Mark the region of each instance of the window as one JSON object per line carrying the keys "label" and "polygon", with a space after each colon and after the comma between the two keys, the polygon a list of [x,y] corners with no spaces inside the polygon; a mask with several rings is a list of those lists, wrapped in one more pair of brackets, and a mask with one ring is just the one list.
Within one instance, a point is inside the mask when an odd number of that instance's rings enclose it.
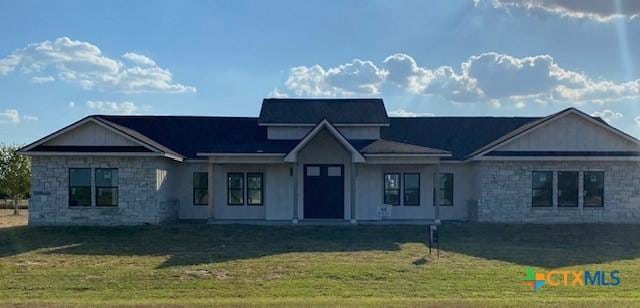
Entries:
{"label": "window", "polygon": [[228,173],[228,205],[244,205],[244,173]]}
{"label": "window", "polygon": [[403,173],[404,178],[403,181],[404,185],[403,190],[403,205],[420,205],[420,173]]}
{"label": "window", "polygon": [[69,206],[87,207],[91,206],[91,168],[69,168]]}
{"label": "window", "polygon": [[604,203],[604,172],[600,171],[590,171],[588,172],[584,172],[584,207],[603,207]]}
{"label": "window", "polygon": [[[454,177],[453,173],[440,173],[439,176],[440,186],[438,198],[439,200],[440,206],[453,206],[454,186]],[[435,206],[435,201],[433,203]],[[435,193],[434,196],[435,198]]]}
{"label": "window", "polygon": [[393,205],[400,205],[400,173],[388,173],[384,175],[384,204]]}
{"label": "window", "polygon": [[307,175],[308,176],[320,176],[320,167],[306,167]]}
{"label": "window", "polygon": [[532,207],[552,207],[553,205],[552,201],[553,195],[552,189],[553,185],[553,173],[550,171],[534,171],[532,174]]}
{"label": "window", "polygon": [[204,172],[193,172],[193,205],[208,205],[208,173]]}
{"label": "window", "polygon": [[262,205],[264,196],[263,191],[264,184],[263,179],[263,173],[247,173],[247,205]]}
{"label": "window", "polygon": [[338,177],[342,176],[342,168],[340,167],[328,167],[328,176],[333,177],[333,176]]}
{"label": "window", "polygon": [[96,206],[118,206],[118,169],[112,169],[96,168],[95,171],[96,191],[95,189],[96,197]]}
{"label": "window", "polygon": [[579,185],[578,181],[579,177],[579,172],[565,172],[558,172],[558,207],[578,207],[578,189]]}

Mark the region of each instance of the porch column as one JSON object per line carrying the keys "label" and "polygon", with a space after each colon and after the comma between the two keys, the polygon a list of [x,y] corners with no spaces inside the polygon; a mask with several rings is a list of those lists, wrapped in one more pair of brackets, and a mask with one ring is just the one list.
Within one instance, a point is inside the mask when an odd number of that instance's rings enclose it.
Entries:
{"label": "porch column", "polygon": [[293,187],[293,210],[292,221],[294,224],[298,223],[299,214],[298,207],[298,186],[299,188],[298,181],[299,183],[298,172],[299,165],[297,162],[293,164],[290,164],[290,168],[292,169]]}
{"label": "porch column", "polygon": [[214,166],[212,162],[209,162],[208,165],[208,203],[209,219],[211,220],[215,219],[214,208],[214,175]]}
{"label": "porch column", "polygon": [[356,212],[356,180],[358,173],[357,168],[357,164],[352,162],[351,166],[350,179],[350,222],[353,224],[357,223]]}
{"label": "porch column", "polygon": [[433,184],[434,188],[434,198],[433,198],[435,205],[434,203],[435,217],[435,222],[436,224],[440,224],[440,202],[439,198],[440,186],[440,170],[439,166],[440,162],[439,161],[436,165],[435,163],[434,174]]}

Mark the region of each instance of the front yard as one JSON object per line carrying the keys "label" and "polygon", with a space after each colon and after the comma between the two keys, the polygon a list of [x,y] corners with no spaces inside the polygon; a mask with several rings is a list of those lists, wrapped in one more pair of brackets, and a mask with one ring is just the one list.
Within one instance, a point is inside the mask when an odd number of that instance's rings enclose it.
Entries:
{"label": "front yard", "polygon": [[[299,304],[373,304],[388,305],[427,304],[492,305],[496,304],[524,306],[555,303],[567,304],[632,305],[640,299],[640,226],[588,225],[513,225],[447,224],[441,230],[441,257],[429,256],[424,242],[426,228],[419,226],[264,226],[188,224],[111,228],[82,227],[30,228],[0,221],[0,303],[11,304],[272,304],[295,306]],[[544,287],[536,294],[520,282],[528,265],[542,270],[557,269],[620,271],[621,285],[617,287]]]}

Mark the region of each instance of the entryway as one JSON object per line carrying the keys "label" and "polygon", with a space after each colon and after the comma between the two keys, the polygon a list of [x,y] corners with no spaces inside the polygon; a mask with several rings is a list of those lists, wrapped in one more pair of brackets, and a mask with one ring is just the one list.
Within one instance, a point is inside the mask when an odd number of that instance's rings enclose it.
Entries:
{"label": "entryway", "polygon": [[338,164],[304,164],[304,219],[344,219],[344,165]]}

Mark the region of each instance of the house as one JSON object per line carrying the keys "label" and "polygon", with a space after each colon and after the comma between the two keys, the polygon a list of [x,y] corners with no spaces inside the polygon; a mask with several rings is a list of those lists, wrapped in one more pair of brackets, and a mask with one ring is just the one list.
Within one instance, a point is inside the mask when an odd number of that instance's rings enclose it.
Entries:
{"label": "house", "polygon": [[263,100],[259,117],[151,116],[91,115],[22,148],[21,153],[32,157],[32,195],[29,220],[30,225],[87,225],[154,224],[180,219],[207,219],[211,222],[228,222],[253,220],[297,222],[325,220],[353,222],[437,222],[441,220],[523,223],[636,223],[640,221],[640,141],[573,107],[545,117],[426,117],[404,118],[389,117],[381,99],[270,99]]}

